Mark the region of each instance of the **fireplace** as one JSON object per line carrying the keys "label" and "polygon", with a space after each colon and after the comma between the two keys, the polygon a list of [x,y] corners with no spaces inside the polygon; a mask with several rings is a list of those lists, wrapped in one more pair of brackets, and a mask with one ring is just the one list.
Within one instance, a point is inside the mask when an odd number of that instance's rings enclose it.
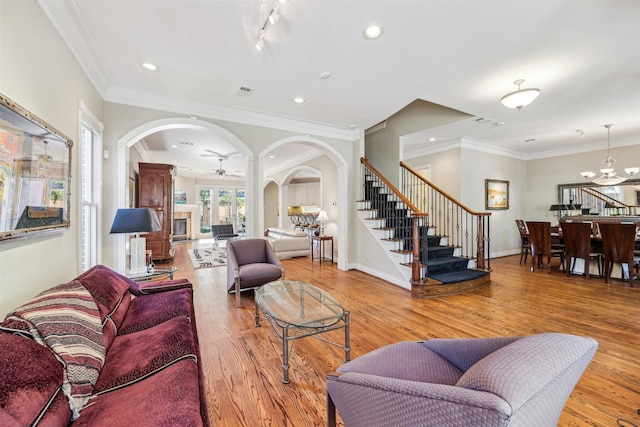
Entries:
{"label": "fireplace", "polygon": [[174,233],[173,234],[173,238],[176,239],[186,239],[188,238],[187,231],[187,218],[174,218],[173,229]]}

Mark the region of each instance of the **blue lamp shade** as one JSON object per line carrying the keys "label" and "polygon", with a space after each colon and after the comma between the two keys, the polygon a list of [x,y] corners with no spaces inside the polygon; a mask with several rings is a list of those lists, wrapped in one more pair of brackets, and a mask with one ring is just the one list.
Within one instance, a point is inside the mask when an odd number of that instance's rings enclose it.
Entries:
{"label": "blue lamp shade", "polygon": [[161,231],[161,226],[157,214],[153,209],[147,208],[124,208],[117,210],[110,232],[110,234],[119,233],[141,233],[157,231]]}
{"label": "blue lamp shade", "polygon": [[135,235],[130,241],[130,275],[139,275],[147,272],[146,257],[146,238],[140,237],[140,233],[144,233],[156,231],[161,231],[161,226],[157,214],[153,209],[147,208],[125,208],[117,210],[110,233],[131,233]]}

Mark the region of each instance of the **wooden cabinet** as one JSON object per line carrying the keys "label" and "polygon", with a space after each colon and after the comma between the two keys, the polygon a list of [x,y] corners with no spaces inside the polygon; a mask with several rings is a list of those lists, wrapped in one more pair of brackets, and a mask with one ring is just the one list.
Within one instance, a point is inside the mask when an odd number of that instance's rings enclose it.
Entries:
{"label": "wooden cabinet", "polygon": [[155,210],[157,214],[162,228],[161,231],[146,234],[146,249],[152,251],[152,260],[165,260],[172,259],[174,254],[172,243],[173,209],[173,165],[148,163],[139,163],[138,206],[142,208],[150,208]]}

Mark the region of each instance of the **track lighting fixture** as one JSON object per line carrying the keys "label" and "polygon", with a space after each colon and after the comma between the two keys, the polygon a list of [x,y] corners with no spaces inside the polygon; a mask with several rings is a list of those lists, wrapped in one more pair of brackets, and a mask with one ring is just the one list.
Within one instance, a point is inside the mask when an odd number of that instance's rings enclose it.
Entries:
{"label": "track lighting fixture", "polygon": [[278,22],[280,18],[279,9],[280,5],[287,2],[287,0],[273,0],[272,5],[263,24],[258,33],[258,37],[255,46],[257,50],[261,51],[264,47],[264,39],[266,31],[269,25],[274,25]]}

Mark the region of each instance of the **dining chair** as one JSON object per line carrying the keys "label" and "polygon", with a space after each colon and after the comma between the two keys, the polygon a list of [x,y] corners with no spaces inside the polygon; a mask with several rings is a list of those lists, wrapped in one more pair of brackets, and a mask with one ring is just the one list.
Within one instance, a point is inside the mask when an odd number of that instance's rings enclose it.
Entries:
{"label": "dining chair", "polygon": [[542,260],[545,255],[547,258],[547,269],[549,274],[551,270],[551,257],[559,257],[561,266],[564,264],[564,250],[557,248],[552,248],[551,235],[551,227],[550,222],[536,221],[526,221],[526,225],[529,232],[529,241],[531,245],[531,259],[532,257],[531,271],[533,272],[537,264],[538,269],[542,267]]}
{"label": "dining chair", "polygon": [[605,283],[607,283],[610,277],[613,264],[617,263],[621,264],[621,279],[624,280],[625,274],[623,264],[627,265],[630,286],[633,287],[634,274],[633,273],[633,268],[635,264],[634,257],[634,252],[637,224],[633,223],[623,223],[599,222],[598,224],[602,239],[604,259],[604,267]]}
{"label": "dining chair", "polygon": [[529,233],[527,229],[525,221],[520,219],[516,219],[515,221],[520,234],[521,244],[521,251],[520,264],[524,262],[526,265],[528,255],[531,250],[531,246],[529,240]]}
{"label": "dining chair", "polygon": [[576,259],[583,259],[585,264],[584,269],[585,278],[589,280],[590,261],[594,258],[597,262],[599,275],[602,275],[601,265],[602,253],[596,251],[592,248],[591,237],[591,224],[587,222],[568,222],[564,221],[560,223],[565,247],[564,260],[565,258],[565,272],[566,276],[570,275],[574,268]]}

